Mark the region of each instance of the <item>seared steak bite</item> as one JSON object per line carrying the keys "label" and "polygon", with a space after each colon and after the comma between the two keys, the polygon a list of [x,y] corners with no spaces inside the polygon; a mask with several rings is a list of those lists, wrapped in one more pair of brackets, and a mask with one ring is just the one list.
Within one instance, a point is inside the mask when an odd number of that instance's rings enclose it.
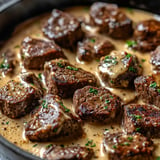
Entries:
{"label": "seared steak bite", "polygon": [[52,140],[54,141],[58,140],[62,140],[70,138],[77,138],[77,137],[82,135],[83,131],[82,130],[82,124],[79,118],[71,113],[71,110],[64,106],[63,103],[59,97],[55,95],[48,94],[43,98],[42,102],[37,111],[34,115],[32,119],[28,122],[25,128],[25,134],[28,139],[32,141],[48,141]]}
{"label": "seared steak bite", "polygon": [[40,99],[42,95],[40,90],[34,86],[28,84],[23,82],[20,82],[12,80],[8,82],[4,87],[0,88],[0,109],[2,112],[2,113],[11,118],[18,118],[25,115],[29,112],[36,106],[39,104],[38,100]]}
{"label": "seared steak bite", "polygon": [[62,59],[55,59],[57,60],[53,60],[45,64],[44,68],[44,72],[47,88],[48,86],[48,92],[54,94],[58,94],[60,97],[65,98],[70,97],[73,95],[74,91],[87,85],[96,85],[96,77],[92,74],[80,68],[78,68],[72,65],[67,61]]}
{"label": "seared steak bite", "polygon": [[151,57],[150,62],[154,67],[154,69],[160,71],[160,45],[152,52],[151,53]]}
{"label": "seared steak bite", "polygon": [[84,88],[76,90],[73,97],[73,105],[75,108],[76,113],[84,120],[88,120],[94,122],[94,121],[104,123],[108,123],[114,120],[119,117],[120,117],[121,113],[121,102],[120,98],[111,93],[110,91],[104,88],[100,88],[89,86],[84,87]]}
{"label": "seared steak bite", "polygon": [[137,94],[137,96],[141,98],[145,103],[153,104],[158,107],[160,107],[160,89],[159,85],[160,83],[157,83],[155,78],[152,76],[139,76],[141,77],[137,77],[134,82],[135,87]]}
{"label": "seared steak bite", "polygon": [[126,134],[124,133],[119,132],[117,133],[108,133],[106,134],[103,142],[104,150],[108,155],[108,160],[153,160],[153,156],[152,158],[154,148],[153,143],[153,142],[139,133]]}
{"label": "seared steak bite", "polygon": [[145,104],[146,105],[138,104],[131,104],[124,106],[124,115],[123,126],[125,131],[129,133],[134,132],[139,132],[147,136],[148,137],[160,137],[160,131],[159,133],[160,127],[160,109],[155,107],[156,106]]}
{"label": "seared steak bite", "polygon": [[13,51],[9,50],[6,51],[0,55],[1,60],[0,63],[0,74],[4,73],[2,74],[6,75],[9,74],[13,74],[14,72],[14,70],[18,62],[17,62],[15,53]]}
{"label": "seared steak bite", "polygon": [[146,20],[139,23],[137,25],[134,32],[134,38],[136,42],[136,45],[132,48],[139,50],[143,52],[154,50],[160,43],[160,22],[156,20],[152,19],[148,20]]}
{"label": "seared steak bite", "polygon": [[95,36],[90,36],[86,38],[81,42],[78,42],[78,46],[77,53],[78,59],[82,61],[92,61],[94,59],[98,59],[103,56],[109,54],[111,50],[115,49],[114,48],[113,44],[108,40],[105,39],[101,37]]}
{"label": "seared steak bite", "polygon": [[77,146],[63,147],[58,146],[54,145],[51,145],[51,146],[47,148],[43,155],[43,159],[44,158],[48,160],[54,160],[52,159],[57,160],[90,160],[92,157],[94,153],[93,154],[93,150],[85,147]]}
{"label": "seared steak bite", "polygon": [[45,36],[50,39],[55,41],[56,43],[65,48],[74,49],[77,41],[82,39],[84,34],[81,28],[81,26],[80,22],[76,18],[69,14],[56,9],[54,9],[51,16],[48,20],[44,26],[42,30]]}
{"label": "seared steak bite", "polygon": [[90,9],[90,16],[91,22],[98,26],[101,32],[105,32],[110,36],[114,38],[121,39],[125,39],[131,36],[133,30],[132,27],[132,20],[127,17],[123,12],[119,10],[118,6],[114,4],[110,4],[101,2],[97,2],[93,4]]}
{"label": "seared steak bite", "polygon": [[26,37],[22,42],[21,54],[23,61],[24,67],[28,69],[43,69],[44,65],[45,62],[51,60],[51,59],[62,58],[66,58],[62,50],[58,45],[53,42],[40,39],[35,39],[30,37]]}
{"label": "seared steak bite", "polygon": [[109,55],[101,58],[100,61],[98,68],[100,76],[101,76],[103,81],[108,83],[111,87],[114,87],[125,88],[133,86],[133,82],[136,77],[142,74],[142,69],[140,65],[136,56],[128,53],[124,51],[120,52],[118,51],[114,51]]}

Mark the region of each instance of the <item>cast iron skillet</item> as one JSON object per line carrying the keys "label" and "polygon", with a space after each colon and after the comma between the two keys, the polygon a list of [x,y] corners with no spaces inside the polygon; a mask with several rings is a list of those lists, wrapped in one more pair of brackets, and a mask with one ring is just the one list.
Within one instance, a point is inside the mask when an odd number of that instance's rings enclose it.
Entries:
{"label": "cast iron skillet", "polygon": [[[41,13],[52,10],[54,8],[59,8],[59,9],[77,5],[90,5],[97,0],[0,0],[0,46],[4,43],[6,39],[8,39],[17,24],[31,17],[33,17]],[[34,156],[31,154],[17,147],[11,143],[9,142],[1,136],[0,137],[0,160],[42,160],[38,157]],[[160,14],[160,0],[153,1],[149,0],[131,0],[125,1],[127,0],[100,0],[103,1],[112,3],[116,3],[120,6],[137,8],[153,12],[159,14]]]}

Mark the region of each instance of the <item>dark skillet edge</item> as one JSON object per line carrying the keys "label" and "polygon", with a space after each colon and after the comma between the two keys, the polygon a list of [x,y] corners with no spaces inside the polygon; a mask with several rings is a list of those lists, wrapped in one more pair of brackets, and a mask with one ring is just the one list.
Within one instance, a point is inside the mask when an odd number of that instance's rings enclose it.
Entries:
{"label": "dark skillet edge", "polygon": [[[59,9],[77,5],[88,5],[96,1],[96,0],[66,0],[36,0],[32,1],[32,3],[29,3],[29,0],[22,0],[18,2],[17,2],[8,8],[5,9],[0,15],[1,22],[0,23],[0,46],[4,44],[7,39],[11,36],[13,31],[14,31],[15,26],[21,22],[22,22],[27,19],[35,16],[41,13],[52,10],[54,8],[59,8]],[[21,149],[8,141],[0,135],[0,159],[7,160],[41,160],[41,158],[35,156]],[[100,0],[102,1],[110,3],[116,3],[120,6],[141,9],[153,12],[154,13],[160,14],[160,8],[158,8],[160,5],[160,0],[158,0],[155,2],[148,0],[130,0],[126,2],[127,1],[121,0]],[[8,24],[12,24],[12,26],[10,25]]]}

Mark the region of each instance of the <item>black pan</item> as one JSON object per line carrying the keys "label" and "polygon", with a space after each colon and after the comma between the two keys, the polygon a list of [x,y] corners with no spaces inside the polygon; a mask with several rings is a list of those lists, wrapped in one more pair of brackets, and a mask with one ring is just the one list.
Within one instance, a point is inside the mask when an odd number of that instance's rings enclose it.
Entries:
{"label": "black pan", "polygon": [[[13,31],[15,26],[19,23],[31,17],[33,17],[41,13],[52,10],[54,8],[64,8],[77,5],[89,5],[96,1],[94,0],[0,0],[0,44],[4,44],[5,40],[9,38]],[[17,147],[11,143],[9,142],[1,136],[0,137],[0,160],[41,160],[41,159]],[[137,8],[153,12],[154,13],[160,14],[160,0],[152,1],[154,0],[127,0],[129,1],[123,0],[103,0],[103,1],[112,3],[116,3],[120,6],[127,7]]]}

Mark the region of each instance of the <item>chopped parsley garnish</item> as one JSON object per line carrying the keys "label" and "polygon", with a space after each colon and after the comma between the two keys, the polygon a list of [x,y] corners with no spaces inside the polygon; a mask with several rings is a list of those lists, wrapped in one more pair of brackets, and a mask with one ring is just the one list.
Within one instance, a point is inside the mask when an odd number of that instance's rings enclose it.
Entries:
{"label": "chopped parsley garnish", "polygon": [[130,144],[128,142],[124,142],[123,144],[129,146]]}
{"label": "chopped parsley garnish", "polygon": [[109,80],[111,81],[109,82],[113,84],[114,83],[113,80]]}
{"label": "chopped parsley garnish", "polygon": [[142,68],[142,66],[143,65],[139,64],[139,67]]}
{"label": "chopped parsley garnish", "polygon": [[56,127],[53,131],[53,132],[57,132],[58,129]]}
{"label": "chopped parsley garnish", "polygon": [[0,65],[0,69],[8,69],[9,68],[9,64],[7,63],[5,63],[4,59],[3,61]]}
{"label": "chopped parsley garnish", "polygon": [[88,140],[86,144],[84,145],[86,146],[95,147],[96,145],[97,144],[93,143],[93,140]]}
{"label": "chopped parsley garnish", "polygon": [[33,147],[35,147],[39,144],[34,144]]}
{"label": "chopped parsley garnish", "polygon": [[141,59],[141,62],[145,62],[147,60],[145,59]]}
{"label": "chopped parsley garnish", "polygon": [[108,131],[110,129],[105,129],[105,131]]}
{"label": "chopped parsley garnish", "polygon": [[118,147],[115,145],[111,146],[115,149]]}
{"label": "chopped parsley garnish", "polygon": [[95,43],[95,39],[90,39],[90,42]]}
{"label": "chopped parsley garnish", "polygon": [[65,67],[64,66],[62,63],[58,62],[57,61],[57,65],[61,68]]}
{"label": "chopped parsley garnish", "polygon": [[137,42],[133,40],[128,40],[126,43],[126,44],[128,47],[132,47],[138,44],[137,43]]}
{"label": "chopped parsley garnish", "polygon": [[127,139],[130,141],[134,140],[133,139],[133,137],[128,137]]}
{"label": "chopped parsley garnish", "polygon": [[116,57],[109,56],[105,56],[105,58],[104,62],[106,63],[110,63],[114,65],[116,65],[118,62]]}
{"label": "chopped parsley garnish", "polygon": [[160,156],[156,158],[156,160],[160,160]]}
{"label": "chopped parsley garnish", "polygon": [[43,100],[42,105],[43,108],[48,108],[48,103],[47,105],[46,100]]}
{"label": "chopped parsley garnish", "polygon": [[131,115],[137,119],[142,119],[142,116],[138,115]]}
{"label": "chopped parsley garnish", "polygon": [[108,96],[113,99],[113,96],[112,95]]}
{"label": "chopped parsley garnish", "polygon": [[139,127],[134,130],[139,131],[140,131],[141,127],[140,129]]}
{"label": "chopped parsley garnish", "polygon": [[39,79],[43,80],[42,79],[42,73],[39,73],[38,75]]}
{"label": "chopped parsley garnish", "polygon": [[50,148],[53,144],[49,144],[45,147],[47,148]]}
{"label": "chopped parsley garnish", "polygon": [[130,13],[133,14],[133,10],[134,9],[130,8],[125,9]]}
{"label": "chopped parsley garnish", "polygon": [[108,106],[105,106],[104,109],[108,109]]}
{"label": "chopped parsley garnish", "polygon": [[126,58],[129,58],[133,55],[128,53],[127,53],[126,56]]}
{"label": "chopped parsley garnish", "polygon": [[93,88],[90,88],[89,91],[89,93],[94,93],[96,96],[98,94],[98,90]]}
{"label": "chopped parsley garnish", "polygon": [[8,126],[9,122],[9,121],[7,121],[6,123]]}
{"label": "chopped parsley garnish", "polygon": [[129,71],[136,73],[137,71],[137,69],[131,66],[129,67]]}
{"label": "chopped parsley garnish", "polygon": [[65,67],[70,70],[78,71],[78,68],[73,67],[69,66]]}
{"label": "chopped parsley garnish", "polygon": [[108,100],[105,100],[105,103],[108,103],[106,104],[110,103],[110,100],[106,99]]}
{"label": "chopped parsley garnish", "polygon": [[160,93],[160,89],[157,89],[158,93]]}
{"label": "chopped parsley garnish", "polygon": [[64,106],[63,102],[60,101],[60,105],[64,108],[65,112],[69,112],[71,110],[69,109],[65,106]]}
{"label": "chopped parsley garnish", "polygon": [[149,87],[154,88],[158,87],[157,86],[157,84],[158,83],[155,82],[151,83]]}
{"label": "chopped parsley garnish", "polygon": [[100,62],[100,59],[96,59],[97,62]]}

